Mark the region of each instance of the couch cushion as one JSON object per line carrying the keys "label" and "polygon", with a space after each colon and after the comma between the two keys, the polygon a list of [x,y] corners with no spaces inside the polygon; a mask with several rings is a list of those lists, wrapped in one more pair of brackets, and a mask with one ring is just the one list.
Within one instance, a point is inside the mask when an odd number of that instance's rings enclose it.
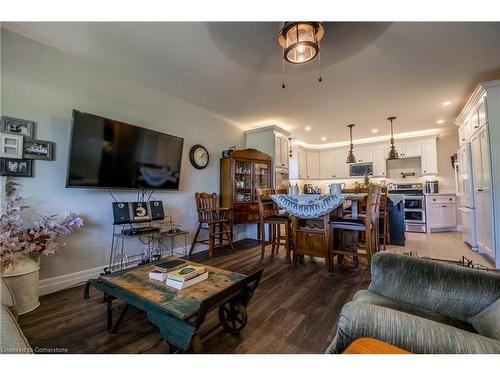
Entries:
{"label": "couch cushion", "polygon": [[476,332],[473,326],[459,320],[448,317],[425,309],[417,306],[408,304],[386,297],[379,295],[368,290],[359,290],[353,297],[352,301],[359,302],[363,302],[400,311],[451,326],[472,332]]}
{"label": "couch cushion", "polygon": [[26,338],[22,332],[16,320],[10,310],[5,305],[1,305],[1,314],[0,312],[1,319],[0,348],[0,352],[4,354],[25,354],[31,352],[30,346]]}
{"label": "couch cushion", "polygon": [[371,269],[372,279],[368,289],[374,293],[412,305],[417,305],[425,309],[466,322],[500,298],[500,275],[450,264],[381,251],[376,253],[372,259]]}
{"label": "couch cushion", "polygon": [[500,340],[500,298],[498,300],[475,316],[470,319],[469,321],[479,334],[492,338]]}

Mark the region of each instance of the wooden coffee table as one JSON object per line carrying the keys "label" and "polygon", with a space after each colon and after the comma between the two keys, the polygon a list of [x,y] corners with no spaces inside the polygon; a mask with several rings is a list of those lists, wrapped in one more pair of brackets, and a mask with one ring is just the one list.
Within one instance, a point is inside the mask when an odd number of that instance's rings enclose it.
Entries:
{"label": "wooden coffee table", "polygon": [[369,338],[362,338],[354,341],[342,354],[412,354],[407,351],[392,345],[375,339]]}
{"label": "wooden coffee table", "polygon": [[[161,337],[167,341],[171,352],[192,350],[196,352],[202,351],[202,339],[222,326],[225,330],[235,334],[240,332],[245,326],[247,322],[246,307],[259,283],[262,273],[262,269],[249,276],[192,262],[186,260],[186,265],[194,265],[206,267],[209,273],[208,279],[180,291],[170,287],[163,282],[150,279],[148,274],[153,270],[156,263],[152,263],[108,274],[104,274],[95,279],[88,280],[83,297],[88,300],[90,285],[104,293],[104,300],[107,304],[107,329],[114,334],[122,321],[130,305],[146,312],[148,319],[159,328]],[[205,332],[203,336],[198,333],[207,313],[218,308],[219,323]],[[119,299],[126,303],[114,326],[112,320],[112,303],[114,299]]]}

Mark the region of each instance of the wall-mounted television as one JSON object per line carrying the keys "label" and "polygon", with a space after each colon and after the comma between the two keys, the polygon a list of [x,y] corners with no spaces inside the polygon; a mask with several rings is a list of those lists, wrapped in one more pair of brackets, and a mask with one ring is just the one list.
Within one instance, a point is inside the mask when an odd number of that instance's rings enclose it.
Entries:
{"label": "wall-mounted television", "polygon": [[120,189],[140,189],[175,190],[179,189],[183,144],[183,138],[148,129],[89,113],[73,110],[69,156],[66,187]]}

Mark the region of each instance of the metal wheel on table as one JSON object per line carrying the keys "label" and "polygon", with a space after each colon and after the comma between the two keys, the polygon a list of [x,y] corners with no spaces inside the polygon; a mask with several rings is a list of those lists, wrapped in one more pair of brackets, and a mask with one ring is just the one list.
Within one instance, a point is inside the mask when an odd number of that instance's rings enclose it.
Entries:
{"label": "metal wheel on table", "polygon": [[233,333],[238,333],[246,326],[247,322],[247,315],[245,306],[240,302],[229,301],[224,304],[220,306],[218,311],[219,319],[223,326],[226,331]]}

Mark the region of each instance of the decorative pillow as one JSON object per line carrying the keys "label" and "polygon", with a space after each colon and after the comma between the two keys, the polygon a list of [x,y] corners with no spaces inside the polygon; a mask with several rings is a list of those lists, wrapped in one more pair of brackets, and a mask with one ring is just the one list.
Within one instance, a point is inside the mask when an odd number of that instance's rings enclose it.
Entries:
{"label": "decorative pillow", "polygon": [[495,339],[500,340],[500,299],[497,299],[494,303],[470,319],[470,323],[476,330],[479,334],[488,337]]}

